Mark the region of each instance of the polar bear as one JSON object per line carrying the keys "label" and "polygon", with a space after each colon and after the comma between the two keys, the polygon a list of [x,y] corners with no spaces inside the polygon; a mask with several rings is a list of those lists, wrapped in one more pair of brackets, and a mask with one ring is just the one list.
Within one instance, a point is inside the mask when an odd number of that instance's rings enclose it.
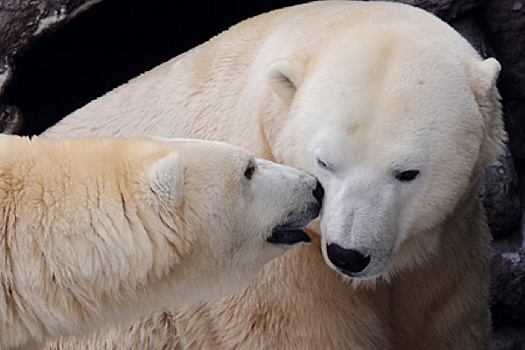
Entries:
{"label": "polar bear", "polygon": [[140,348],[169,346],[187,349],[487,349],[490,334],[488,253],[489,233],[477,191],[481,172],[502,149],[505,137],[496,82],[501,65],[493,58],[484,59],[453,29],[433,15],[407,5],[386,2],[318,1],[274,11],[246,20],[201,45],[165,63],[79,109],[43,134],[51,138],[70,135],[123,136],[142,134],[207,138],[234,143],[266,158],[313,173],[318,176],[326,191],[320,222],[309,226],[316,244],[302,246],[269,263],[243,291],[193,307],[152,316],[122,330],[113,329],[85,341],[75,340],[61,344],[61,348],[99,347],[103,344]]}
{"label": "polar bear", "polygon": [[258,272],[263,265],[292,246],[310,239],[300,228],[316,217],[320,210],[323,191],[316,179],[295,169],[252,157],[247,151],[231,145],[208,141],[160,141],[143,138],[56,140],[0,135],[0,198],[2,230],[0,236],[0,349],[30,344],[56,335],[81,333],[110,321],[124,321],[169,306],[180,306],[236,290]]}

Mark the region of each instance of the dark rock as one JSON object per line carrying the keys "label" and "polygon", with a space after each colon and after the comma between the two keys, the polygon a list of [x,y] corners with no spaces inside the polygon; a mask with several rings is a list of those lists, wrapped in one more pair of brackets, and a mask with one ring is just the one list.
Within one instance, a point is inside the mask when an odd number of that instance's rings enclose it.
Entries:
{"label": "dark rock", "polygon": [[491,259],[492,282],[491,295],[491,305],[492,317],[494,326],[504,326],[525,327],[525,249],[521,246],[518,250],[501,253],[495,251]]}
{"label": "dark rock", "polygon": [[503,68],[499,81],[499,88],[503,98],[507,128],[510,139],[509,145],[519,171],[525,166],[525,58],[525,0],[487,0],[483,9],[481,23],[487,35],[488,40]]}
{"label": "dark rock", "polygon": [[519,174],[525,174],[525,95],[525,87],[520,93],[521,86],[525,80],[525,75],[519,73],[510,69],[504,69],[501,74],[498,85],[503,98],[503,107],[506,127],[509,137],[509,147],[513,156]]}
{"label": "dark rock", "polygon": [[495,239],[499,239],[508,235],[519,229],[521,218],[521,211],[519,194],[518,189],[518,178],[510,152],[507,149],[504,154],[500,155],[497,160],[490,165],[485,171],[480,191],[480,196],[483,201],[487,216],[487,222]]}
{"label": "dark rock", "polygon": [[[11,81],[13,60],[19,53],[26,49],[30,43],[42,34],[56,28],[100,0],[50,0],[44,1],[16,0],[14,1],[0,1],[0,94],[4,92],[5,86]],[[20,127],[22,122],[21,113],[17,107],[0,104],[0,133],[11,133],[17,131]]]}
{"label": "dark rock", "polygon": [[447,22],[453,19],[457,18],[466,12],[478,7],[483,4],[486,0],[400,0],[395,2],[403,3],[415,6],[426,10],[434,14]]}
{"label": "dark rock", "polygon": [[492,335],[491,350],[525,350],[525,327],[506,327],[502,328],[495,329]]}
{"label": "dark rock", "polygon": [[478,52],[481,56],[485,58],[490,57],[494,57],[495,55],[492,49],[488,43],[486,36],[483,31],[478,22],[477,18],[471,13],[467,13],[466,15],[460,17],[449,22],[449,24],[461,34]]}
{"label": "dark rock", "polygon": [[[483,9],[483,22],[484,28],[487,32],[489,40],[498,57],[503,64],[511,67],[522,75],[525,73],[525,36],[525,0],[487,0]],[[521,86],[522,92],[525,82],[521,81]]]}
{"label": "dark rock", "polygon": [[13,106],[5,105],[0,105],[0,133],[7,134],[14,134],[18,132],[22,126],[23,121],[23,117],[20,111],[17,107]]}
{"label": "dark rock", "polygon": [[63,23],[100,0],[51,0],[43,1],[21,0],[5,1],[0,2],[0,33],[2,33],[2,39],[0,42],[0,55],[13,57],[18,54],[20,50],[27,48],[28,43],[43,33]]}

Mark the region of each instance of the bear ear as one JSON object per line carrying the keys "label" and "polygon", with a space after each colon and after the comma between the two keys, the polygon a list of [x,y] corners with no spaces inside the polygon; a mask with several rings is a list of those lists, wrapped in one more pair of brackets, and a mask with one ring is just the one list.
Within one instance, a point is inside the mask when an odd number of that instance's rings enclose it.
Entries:
{"label": "bear ear", "polygon": [[289,60],[284,58],[280,58],[272,62],[268,67],[267,73],[268,75],[268,80],[275,93],[284,100],[288,101],[292,99],[301,81],[302,75],[298,65]]}
{"label": "bear ear", "polygon": [[487,97],[496,87],[497,80],[501,69],[501,65],[495,58],[489,58],[482,61],[477,61],[473,64],[470,65],[469,73],[471,77],[473,83],[472,88],[476,98],[479,101]]}
{"label": "bear ear", "polygon": [[173,152],[157,161],[153,165],[150,171],[149,177],[150,185],[150,189],[155,195],[168,201],[176,206],[181,204],[183,195],[184,173],[184,168],[182,160],[180,156],[177,152]]}
{"label": "bear ear", "polygon": [[480,111],[485,123],[485,143],[483,147],[482,153],[486,159],[484,163],[489,164],[492,160],[503,152],[504,144],[506,140],[506,135],[504,128],[502,113],[502,108],[500,100],[500,96],[496,85],[501,67],[500,63],[494,58],[489,58],[482,61],[477,61],[470,65],[469,71],[473,92],[480,109]]}

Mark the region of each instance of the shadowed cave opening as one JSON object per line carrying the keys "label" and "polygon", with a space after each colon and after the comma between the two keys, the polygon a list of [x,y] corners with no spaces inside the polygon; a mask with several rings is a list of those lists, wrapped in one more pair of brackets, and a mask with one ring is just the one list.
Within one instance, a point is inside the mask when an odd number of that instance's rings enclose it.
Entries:
{"label": "shadowed cave opening", "polygon": [[210,0],[206,1],[134,0],[107,0],[95,5],[63,26],[35,41],[30,48],[16,59],[13,82],[6,88],[4,96],[5,101],[20,108],[24,116],[24,124],[19,134],[26,135],[39,134],[69,113],[117,86],[169,59],[198,45],[243,19],[274,9],[304,2],[289,0],[256,0],[245,2]]}

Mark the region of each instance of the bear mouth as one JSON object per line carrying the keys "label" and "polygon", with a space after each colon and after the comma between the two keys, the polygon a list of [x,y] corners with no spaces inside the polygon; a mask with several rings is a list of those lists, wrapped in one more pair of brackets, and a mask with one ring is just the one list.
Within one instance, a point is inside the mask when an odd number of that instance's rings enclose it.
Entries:
{"label": "bear mouth", "polygon": [[311,241],[311,239],[304,231],[297,227],[293,226],[280,225],[275,227],[272,231],[272,235],[267,238],[267,242],[274,244],[286,246],[292,246],[301,243],[305,242],[306,243]]}

